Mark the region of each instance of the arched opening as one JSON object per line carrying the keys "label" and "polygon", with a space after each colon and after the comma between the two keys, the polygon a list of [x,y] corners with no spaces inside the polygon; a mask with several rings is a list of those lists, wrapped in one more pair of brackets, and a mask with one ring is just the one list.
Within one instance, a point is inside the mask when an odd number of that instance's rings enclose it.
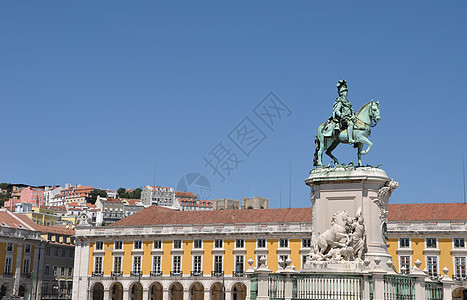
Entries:
{"label": "arched opening", "polygon": [[18,292],[18,296],[20,297],[24,297],[25,295],[25,289],[23,285],[22,285],[20,286],[19,287]]}
{"label": "arched opening", "polygon": [[95,283],[92,289],[92,299],[95,300],[103,300],[104,296],[104,288],[102,284],[103,283],[97,282],[99,283]]}
{"label": "arched opening", "polygon": [[242,282],[238,282],[233,285],[231,293],[232,293],[232,300],[245,300],[246,296],[246,288],[245,284],[241,283]]}
{"label": "arched opening", "polygon": [[176,282],[169,287],[169,300],[183,300],[183,287],[180,283]]}
{"label": "arched opening", "polygon": [[149,289],[149,300],[163,300],[163,288],[161,284],[157,282],[151,285]]}
{"label": "arched opening", "polygon": [[0,299],[3,299],[4,296],[6,296],[6,289],[5,285],[2,285],[0,289]]}
{"label": "arched opening", "polygon": [[204,300],[204,287],[201,283],[197,282],[196,282],[192,284],[190,288],[190,300]]}
{"label": "arched opening", "polygon": [[222,284],[218,282],[215,282],[211,287],[210,293],[211,295],[211,300],[223,300],[223,291]]}
{"label": "arched opening", "polygon": [[117,282],[111,286],[109,291],[110,293],[110,299],[113,300],[123,300],[123,287],[121,283]]}
{"label": "arched opening", "polygon": [[130,287],[130,300],[142,300],[142,295],[143,291],[142,286],[140,283],[133,283]]}

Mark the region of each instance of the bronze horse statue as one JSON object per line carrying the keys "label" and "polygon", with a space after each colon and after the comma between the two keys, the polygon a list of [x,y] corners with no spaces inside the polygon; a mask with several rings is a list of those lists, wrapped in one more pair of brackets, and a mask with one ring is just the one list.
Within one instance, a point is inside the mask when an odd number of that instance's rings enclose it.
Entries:
{"label": "bronze horse statue", "polygon": [[[368,153],[374,144],[367,138],[371,135],[371,127],[374,127],[381,119],[379,102],[370,101],[362,106],[357,113],[355,117],[356,121],[353,129],[354,145],[358,150],[358,166],[362,166],[361,156]],[[313,165],[317,167],[323,167],[322,158],[323,152],[333,159],[335,165],[338,165],[339,163],[336,157],[332,155],[332,151],[341,143],[349,144],[348,139],[347,129],[340,131],[333,131],[332,136],[324,136],[324,129],[333,121],[329,120],[318,127],[317,135],[315,141],[316,150],[314,156]],[[363,151],[363,145],[368,145],[367,149]]]}

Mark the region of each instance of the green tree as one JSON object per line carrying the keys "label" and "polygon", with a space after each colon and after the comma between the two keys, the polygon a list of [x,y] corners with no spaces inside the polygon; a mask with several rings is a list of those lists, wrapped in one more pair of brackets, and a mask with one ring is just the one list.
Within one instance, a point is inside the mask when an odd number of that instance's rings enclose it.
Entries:
{"label": "green tree", "polygon": [[108,197],[107,192],[103,190],[95,189],[90,193],[91,198],[88,202],[92,204],[96,204],[95,203],[97,199],[97,196],[104,197]]}
{"label": "green tree", "polygon": [[129,196],[130,196],[131,199],[139,199],[141,198],[141,194],[142,190],[141,188],[136,188],[135,190],[131,192]]}
{"label": "green tree", "polygon": [[127,198],[125,197],[126,193],[126,189],[122,187],[118,189],[117,192],[117,198]]}

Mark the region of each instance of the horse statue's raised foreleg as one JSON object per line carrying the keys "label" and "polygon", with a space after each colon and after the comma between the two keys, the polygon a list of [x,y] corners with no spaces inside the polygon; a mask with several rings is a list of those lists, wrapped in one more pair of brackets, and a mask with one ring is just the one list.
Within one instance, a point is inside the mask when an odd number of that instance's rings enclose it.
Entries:
{"label": "horse statue's raised foreleg", "polygon": [[364,136],[360,136],[358,142],[364,144],[368,145],[367,149],[362,151],[361,152],[362,155],[364,155],[368,153],[371,149],[373,145],[373,144],[368,138]]}

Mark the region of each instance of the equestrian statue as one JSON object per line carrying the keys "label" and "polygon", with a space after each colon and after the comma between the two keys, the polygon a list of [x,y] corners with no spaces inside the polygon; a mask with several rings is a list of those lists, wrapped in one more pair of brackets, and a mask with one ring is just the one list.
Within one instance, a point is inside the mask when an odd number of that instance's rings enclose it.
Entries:
{"label": "equestrian statue", "polygon": [[[361,156],[368,153],[374,144],[368,138],[371,133],[371,127],[375,127],[381,119],[379,101],[375,102],[372,100],[361,107],[356,114],[352,108],[352,104],[347,98],[348,92],[348,88],[346,80],[340,80],[337,85],[338,93],[339,97],[337,97],[334,103],[332,116],[324,123],[319,126],[315,140],[316,149],[313,161],[314,166],[319,167],[323,167],[322,158],[323,152],[333,159],[335,165],[339,164],[338,159],[331,152],[341,143],[348,144],[352,144],[357,148],[358,166],[362,166]],[[368,145],[367,149],[363,150],[363,145]]]}

